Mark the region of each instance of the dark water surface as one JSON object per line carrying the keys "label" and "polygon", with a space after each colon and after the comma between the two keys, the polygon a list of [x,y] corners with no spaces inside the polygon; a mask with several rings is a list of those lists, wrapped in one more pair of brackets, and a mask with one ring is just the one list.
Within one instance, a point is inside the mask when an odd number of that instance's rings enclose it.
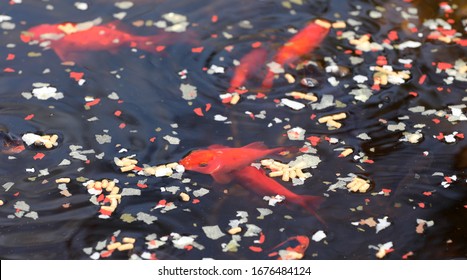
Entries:
{"label": "dark water surface", "polygon": [[[461,1],[446,1],[454,11],[446,11],[439,1],[277,1],[151,1],[135,0],[132,7],[124,9],[107,0],[89,1],[87,9],[79,10],[73,1],[24,1],[0,4],[1,26],[0,61],[3,71],[0,75],[0,130],[20,138],[27,133],[59,135],[59,145],[51,149],[29,146],[19,154],[0,154],[0,198],[4,203],[0,208],[0,259],[83,259],[107,257],[113,259],[144,258],[175,259],[266,259],[275,246],[293,236],[302,235],[311,239],[304,259],[376,259],[377,246],[388,245],[386,259],[447,259],[467,257],[467,188],[465,171],[467,167],[466,121],[466,48],[458,40],[465,39],[466,5]],[[139,166],[164,164],[178,161],[191,151],[215,144],[236,147],[262,141],[269,147],[309,147],[309,153],[322,161],[315,168],[305,170],[313,175],[302,185],[293,187],[291,182],[277,181],[297,193],[323,197],[324,201],[318,211],[325,225],[300,207],[281,204],[271,206],[261,197],[235,183],[217,184],[208,175],[185,171],[181,177],[148,177],[132,173],[121,173],[113,158],[135,155]],[[160,21],[172,25],[162,16],[172,12],[187,17],[187,34],[195,34],[198,42],[186,43],[170,42],[162,52],[149,52],[124,46],[114,51],[84,51],[76,65],[64,65],[53,50],[21,41],[20,33],[42,23],[85,22],[100,18],[103,23],[118,21],[121,29],[128,33],[147,36],[165,32],[154,24]],[[285,71],[297,79],[290,85],[281,73],[268,93],[259,89],[267,67],[252,75],[245,86],[249,89],[237,105],[223,104],[220,95],[226,93],[237,61],[250,51],[252,42],[260,42],[267,49],[270,61],[279,47],[292,36],[291,29],[299,30],[315,18],[347,22],[345,29],[332,28],[320,47],[293,65],[285,65]],[[116,179],[121,190],[137,190],[136,195],[124,196],[110,219],[99,217],[99,205],[94,205],[83,181]],[[411,77],[398,84],[382,85],[380,90],[372,89],[374,70],[378,56],[384,56],[395,71],[407,70]],[[297,111],[279,103],[291,91],[313,92],[319,100]],[[449,42],[428,38],[433,31],[425,22],[443,18],[457,32]],[[38,82],[49,84],[64,94],[62,99],[25,98]],[[345,186],[354,174],[371,181],[372,189],[364,194],[349,192]],[[106,255],[106,245],[125,237],[136,238],[134,249]],[[341,112],[348,114],[341,128],[330,131],[318,118]],[[359,51],[348,36],[357,38],[371,33],[371,40],[383,48],[372,51]],[[304,140],[290,140],[286,132],[296,126],[305,130]],[[197,97],[187,101],[180,88],[183,83],[196,88]],[[213,240],[205,233],[208,226],[218,226],[225,235]],[[237,220],[243,232],[233,237],[227,233],[232,220]],[[319,86],[307,88],[300,84],[301,78],[316,78]],[[376,234],[376,227],[357,223],[372,216],[382,229]],[[297,151],[286,157],[275,155],[275,159],[287,162],[303,153]],[[70,72],[84,73],[82,85],[70,77]],[[327,235],[323,240],[314,241],[310,238],[320,229]],[[333,73],[327,70],[334,63],[349,73]],[[87,158],[79,158],[70,150],[79,145]],[[163,200],[174,205],[175,209],[154,208]],[[98,105],[86,107],[87,97],[100,98]],[[400,140],[413,134],[423,136],[414,143]],[[318,136],[322,140],[313,148],[306,137]],[[346,157],[338,157],[343,148],[353,148],[353,153]],[[72,178],[64,187],[54,181],[63,177]],[[408,41],[422,43],[413,47],[396,47]],[[190,195],[189,203],[178,199],[181,191]],[[439,62],[450,63],[450,70],[440,70]],[[179,144],[168,143],[166,135],[178,138]],[[273,212],[262,217],[258,209],[268,208]],[[398,39],[387,39],[390,31],[397,31]],[[224,69],[223,73],[211,73],[213,65]],[[301,68],[293,67],[304,61],[312,62]],[[195,115],[194,108],[201,108],[204,116]],[[262,247],[262,252],[254,252],[249,246]],[[266,93],[266,98],[257,98],[257,91]],[[196,198],[200,189],[210,191]],[[33,159],[39,153],[44,153],[43,159]],[[265,243],[256,243],[262,234]],[[71,195],[61,193],[65,187]],[[158,218],[150,222],[148,215]],[[419,226],[421,218],[427,225]],[[191,48],[204,47],[200,52]],[[321,102],[332,97],[332,102]]]}

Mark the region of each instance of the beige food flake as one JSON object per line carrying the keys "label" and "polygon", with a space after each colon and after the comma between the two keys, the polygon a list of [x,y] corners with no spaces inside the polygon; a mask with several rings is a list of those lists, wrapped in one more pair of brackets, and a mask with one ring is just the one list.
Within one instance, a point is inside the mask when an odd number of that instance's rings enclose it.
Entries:
{"label": "beige food flake", "polygon": [[190,200],[190,196],[187,194],[183,192],[181,193],[179,194],[181,195],[179,195],[182,201],[187,202]]}
{"label": "beige food flake", "polygon": [[114,180],[104,179],[100,181],[89,180],[85,184],[87,188],[90,193],[94,193],[101,194],[104,190],[109,193],[105,197],[104,201],[101,206],[100,211],[105,212],[113,213],[121,202],[121,194],[119,194],[120,188],[116,186]]}
{"label": "beige food flake", "polygon": [[52,148],[57,146],[58,144],[58,135],[54,134],[52,135],[44,135],[40,136],[40,138],[35,141],[34,144],[36,146],[43,146],[47,149],[52,149]]}
{"label": "beige food flake", "polygon": [[347,184],[347,187],[350,191],[355,192],[365,193],[370,187],[370,185],[368,181],[358,177],[354,177],[352,181]]}
{"label": "beige food flake", "polygon": [[119,167],[120,167],[121,172],[128,172],[134,169],[135,168],[138,161],[132,158],[126,157],[120,159],[116,158],[115,159],[115,164]]}
{"label": "beige food flake", "polygon": [[242,229],[241,227],[235,227],[230,229],[229,228],[228,232],[230,235],[234,235],[239,233],[243,230]]}
{"label": "beige food flake", "polygon": [[327,126],[329,130],[338,129],[343,125],[339,122],[336,121],[341,120],[348,118],[347,117],[346,113],[342,112],[342,113],[332,115],[324,116],[318,119],[318,122],[321,123],[326,123]]}
{"label": "beige food flake", "polygon": [[270,177],[280,177],[284,181],[288,181],[291,179],[299,178],[301,179],[305,179],[309,177],[302,171],[303,166],[299,164],[297,164],[293,166],[276,161],[272,159],[265,159],[261,161],[262,166],[263,166],[271,170],[269,174]]}
{"label": "beige food flake", "polygon": [[319,101],[318,100],[318,98],[312,93],[310,93],[306,94],[301,92],[294,91],[287,95],[289,95],[295,98],[307,100],[313,102]]}
{"label": "beige food flake", "polygon": [[59,178],[54,181],[57,183],[70,183],[71,179],[69,178]]}

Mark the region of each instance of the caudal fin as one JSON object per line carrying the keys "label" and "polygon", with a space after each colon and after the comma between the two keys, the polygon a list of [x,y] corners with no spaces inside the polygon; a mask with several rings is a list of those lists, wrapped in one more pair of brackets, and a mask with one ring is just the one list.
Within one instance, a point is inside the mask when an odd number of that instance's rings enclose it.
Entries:
{"label": "caudal fin", "polygon": [[317,218],[322,224],[326,225],[326,224],[319,214],[316,211],[324,200],[322,197],[307,195],[301,195],[303,196],[298,196],[299,200],[297,201],[297,205],[298,204],[304,208],[311,214]]}

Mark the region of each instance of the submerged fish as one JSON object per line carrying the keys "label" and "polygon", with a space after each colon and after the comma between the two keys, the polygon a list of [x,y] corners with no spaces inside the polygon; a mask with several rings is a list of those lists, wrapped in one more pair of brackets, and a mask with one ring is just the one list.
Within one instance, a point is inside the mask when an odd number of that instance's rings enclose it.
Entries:
{"label": "submerged fish", "polygon": [[0,131],[0,152],[8,155],[17,154],[25,150],[25,147],[22,140],[18,137],[13,135],[10,133],[8,133]]}
{"label": "submerged fish", "polygon": [[80,53],[90,51],[107,51],[114,52],[123,46],[135,48],[150,52],[156,52],[156,45],[163,45],[172,44],[180,42],[193,42],[191,34],[179,34],[164,32],[156,35],[148,36],[138,36],[119,30],[116,23],[109,23],[101,25],[96,25],[98,22],[74,23],[48,24],[42,24],[31,28],[27,31],[22,33],[21,37],[23,41],[27,43],[31,41],[36,42],[43,46],[52,48],[62,61],[75,60],[80,59]]}
{"label": "submerged fish", "polygon": [[276,250],[268,254],[268,257],[277,257],[278,260],[293,260],[302,259],[308,247],[310,242],[308,237],[303,235],[300,235],[291,237],[277,245],[271,250]]}
{"label": "submerged fish", "polygon": [[324,223],[320,217],[317,214],[315,210],[322,201],[322,197],[307,195],[300,195],[291,191],[272,178],[266,175],[262,169],[260,170],[252,166],[248,166],[233,173],[235,179],[243,186],[260,195],[265,195],[269,196],[278,195],[284,196],[286,203],[289,202],[302,207],[317,218]]}
{"label": "submerged fish", "polygon": [[251,51],[241,58],[239,65],[235,69],[234,75],[230,82],[230,87],[228,91],[231,92],[235,91],[238,88],[244,85],[248,77],[252,76],[254,73],[260,69],[266,60],[267,56],[267,51],[263,48],[256,48]]}
{"label": "submerged fish", "polygon": [[[320,44],[328,34],[330,27],[330,23],[323,20],[317,20],[310,23],[296,34],[285,44],[280,48],[275,56],[274,55],[273,61],[283,67],[287,63],[292,63],[302,56],[311,52],[320,45]],[[267,74],[263,81],[263,87],[268,89],[272,87],[275,73],[270,70]]]}
{"label": "submerged fish", "polygon": [[224,184],[230,182],[232,179],[232,172],[239,170],[249,165],[253,162],[270,154],[281,152],[285,148],[278,148],[268,149],[262,142],[256,142],[242,147],[234,148],[217,145],[213,145],[204,150],[197,150],[193,151],[180,161],[179,163],[186,168],[184,169],[211,175],[216,182]]}

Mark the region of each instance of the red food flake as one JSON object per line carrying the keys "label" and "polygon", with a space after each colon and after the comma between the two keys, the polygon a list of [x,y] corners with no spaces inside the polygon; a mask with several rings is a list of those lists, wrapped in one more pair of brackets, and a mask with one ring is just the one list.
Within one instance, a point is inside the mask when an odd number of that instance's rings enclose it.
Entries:
{"label": "red food flake", "polygon": [[402,258],[403,259],[408,259],[408,257],[412,256],[415,254],[411,251],[409,251],[409,252],[403,255]]}
{"label": "red food flake", "polygon": [[359,50],[355,50],[355,54],[358,55],[362,55],[363,53],[363,51]]}
{"label": "red food flake", "polygon": [[432,120],[435,124],[439,124],[440,122],[440,120],[436,118],[433,118]]}
{"label": "red food flake", "polygon": [[211,109],[212,105],[209,103],[207,103],[205,107],[205,111],[207,112]]}
{"label": "red food flake", "polygon": [[256,253],[262,252],[263,249],[259,247],[255,246],[250,246],[249,249],[254,252],[258,252]]}
{"label": "red food flake", "polygon": [[397,40],[398,39],[398,35],[397,31],[393,30],[388,33],[388,38],[393,41]]}
{"label": "red food flake", "polygon": [[118,117],[121,116],[122,112],[119,110],[118,110],[114,112],[114,115]]}
{"label": "red food flake", "polygon": [[167,202],[164,198],[163,200],[160,200],[157,205],[158,206],[164,206],[168,203]]}
{"label": "red food flake", "polygon": [[260,231],[260,237],[258,243],[259,244],[263,244],[265,241],[265,236],[262,231],[261,233]]}
{"label": "red food flake", "polygon": [[32,39],[32,37],[25,34],[21,34],[20,37],[21,41],[23,41],[25,43],[29,43]]}
{"label": "red food flake", "polygon": [[153,137],[148,140],[153,143],[154,143],[156,139],[156,137]]}
{"label": "red food flake", "polygon": [[195,199],[192,200],[193,205],[194,204],[196,204],[200,203],[200,200],[195,198]]}
{"label": "red food flake", "polygon": [[78,81],[82,79],[84,75],[84,73],[82,72],[70,72],[70,78],[75,79],[75,81]]}
{"label": "red food flake", "polygon": [[461,139],[464,139],[464,134],[463,133],[459,133],[454,136],[457,137]]}
{"label": "red food flake", "polygon": [[447,176],[444,177],[444,178],[447,183],[452,183],[453,182],[451,177]]}
{"label": "red food flake", "polygon": [[193,249],[193,246],[191,245],[187,245],[183,248],[188,251],[189,251]]}
{"label": "red food flake", "polygon": [[461,40],[457,40],[456,43],[460,45],[465,47],[466,45],[467,47],[467,39],[459,39]]}
{"label": "red food flake", "polygon": [[166,46],[162,45],[158,45],[157,47],[156,45],[156,51],[159,52],[163,52],[161,51],[165,50]]}
{"label": "red food flake", "polygon": [[453,66],[452,64],[444,62],[438,62],[437,64],[437,68],[441,70],[451,69]]}
{"label": "red food flake", "polygon": [[9,60],[13,60],[15,58],[15,54],[9,53],[7,56],[6,60],[8,61]]}
{"label": "red food flake", "polygon": [[463,208],[466,208],[467,210],[467,204],[463,206],[465,207]]}
{"label": "red food flake", "polygon": [[192,48],[192,52],[195,53],[201,53],[203,51],[204,47],[194,47],[196,48]]}
{"label": "red food flake", "polygon": [[138,183],[137,186],[138,187],[143,189],[148,187],[148,185],[146,184]]}
{"label": "red food flake", "polygon": [[418,96],[418,93],[413,91],[412,91],[408,93],[410,94],[409,95],[416,97]]}
{"label": "red food flake", "polygon": [[29,120],[33,119],[35,115],[34,114],[30,114],[28,115],[23,119],[28,120]]}
{"label": "red food flake", "polygon": [[86,103],[85,106],[91,107],[96,105],[100,103],[99,102],[102,100],[99,98],[97,98],[91,101]]}
{"label": "red food flake", "polygon": [[417,204],[419,205],[418,206],[421,208],[425,208],[425,203],[421,202]]}
{"label": "red food flake", "polygon": [[105,197],[105,195],[103,194],[99,195],[97,198],[97,202],[101,202],[104,201]]}
{"label": "red food flake", "polygon": [[268,257],[273,257],[278,255],[278,252],[273,252],[269,254],[268,253]]}
{"label": "red food flake", "polygon": [[424,74],[419,78],[419,81],[418,81],[421,86],[425,81],[427,76],[428,75]]}
{"label": "red food flake", "polygon": [[40,160],[44,158],[45,156],[45,154],[44,153],[40,153],[40,152],[36,154],[33,158],[35,160]]}
{"label": "red food flake", "polygon": [[442,87],[437,87],[436,89],[440,92],[444,90],[444,88]]}
{"label": "red food flake", "polygon": [[224,98],[223,97],[222,102],[223,104],[227,104],[231,102],[232,98],[232,96]]}
{"label": "red food flake", "polygon": [[16,197],[18,197],[20,194],[20,192],[17,192],[13,195]]}
{"label": "red food flake", "polygon": [[122,129],[126,127],[126,124],[124,123],[120,123],[119,126],[120,129]]}
{"label": "red food flake", "polygon": [[110,199],[106,197],[105,197],[103,202],[105,203],[109,203],[110,201]]}
{"label": "red food flake", "polygon": [[254,48],[257,48],[261,46],[262,44],[262,43],[258,41],[253,43],[252,44],[251,46]]}
{"label": "red food flake", "polygon": [[102,251],[100,255],[102,258],[107,258],[111,256],[113,252],[113,250],[108,251],[106,250],[107,251]]}
{"label": "red food flake", "polygon": [[249,114],[248,112],[249,117],[253,120],[255,120],[255,118],[254,114],[250,112]]}
{"label": "red food flake", "polygon": [[204,115],[201,108],[199,107],[196,108],[192,111],[194,111],[196,115],[200,116],[204,116]]}
{"label": "red food flake", "polygon": [[313,146],[317,146],[318,144],[321,140],[321,138],[317,136],[311,136],[305,139],[309,140],[312,145]]}
{"label": "red food flake", "polygon": [[444,139],[444,135],[441,131],[436,137],[439,141],[440,140]]}
{"label": "red food flake", "polygon": [[378,56],[377,59],[376,64],[380,66],[386,65],[387,64],[387,60],[385,56]]}
{"label": "red food flake", "polygon": [[86,160],[85,162],[86,164],[90,164],[90,160]]}
{"label": "red food flake", "polygon": [[216,15],[212,15],[211,20],[214,24],[215,23],[218,21],[218,16]]}
{"label": "red food flake", "polygon": [[102,215],[111,216],[112,212],[107,210],[101,209],[99,211]]}
{"label": "red food flake", "polygon": [[388,194],[390,194],[392,190],[390,189],[383,188],[383,190],[382,188],[383,193]]}
{"label": "red food flake", "polygon": [[142,169],[144,168],[137,166],[135,166],[133,169],[133,170],[138,171],[144,170]]}
{"label": "red food flake", "polygon": [[218,34],[211,34],[211,38],[218,38]]}
{"label": "red food flake", "polygon": [[258,92],[256,96],[256,98],[260,98],[261,99],[267,96],[263,93],[259,92]]}
{"label": "red food flake", "polygon": [[16,71],[12,68],[7,67],[6,69],[5,67],[3,71],[7,73],[12,73]]}
{"label": "red food flake", "polygon": [[370,88],[375,91],[379,91],[380,89],[380,85],[379,84],[375,84]]}
{"label": "red food flake", "polygon": [[311,120],[313,120],[318,116],[316,114],[312,114],[310,117]]}
{"label": "red food flake", "polygon": [[425,191],[424,193],[423,191],[423,195],[427,196],[431,196],[432,194],[433,193],[429,191]]}
{"label": "red food flake", "polygon": [[363,161],[364,163],[373,164],[374,162],[374,160],[368,159],[367,159]]}

